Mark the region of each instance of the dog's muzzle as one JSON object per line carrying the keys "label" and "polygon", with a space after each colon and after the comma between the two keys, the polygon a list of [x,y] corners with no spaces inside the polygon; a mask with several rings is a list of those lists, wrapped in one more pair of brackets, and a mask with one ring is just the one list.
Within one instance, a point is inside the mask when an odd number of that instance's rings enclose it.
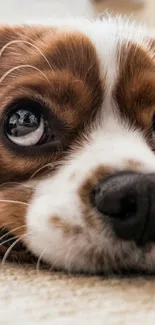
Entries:
{"label": "dog's muzzle", "polygon": [[140,246],[150,242],[155,242],[155,174],[145,174],[133,172],[120,172],[106,177],[96,185],[91,194],[91,200],[96,209],[100,212],[101,216],[106,217],[112,226],[116,235],[120,238],[127,240],[133,240]]}

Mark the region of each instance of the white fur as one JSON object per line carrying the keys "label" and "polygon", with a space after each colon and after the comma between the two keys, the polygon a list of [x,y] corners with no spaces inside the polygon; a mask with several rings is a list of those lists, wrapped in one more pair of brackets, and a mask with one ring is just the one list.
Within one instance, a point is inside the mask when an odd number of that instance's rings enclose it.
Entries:
{"label": "white fur", "polygon": [[[145,29],[132,25],[128,26],[128,24],[120,19],[115,20],[111,20],[96,21],[92,22],[80,20],[82,21],[67,22],[66,29],[76,28],[86,34],[95,46],[100,63],[100,73],[101,79],[106,75],[106,93],[102,105],[101,112],[85,135],[86,139],[81,141],[81,146],[74,148],[69,158],[55,175],[38,183],[35,194],[27,214],[27,225],[29,234],[28,244],[31,250],[37,255],[42,254],[43,259],[58,267],[69,269],[90,271],[107,270],[116,264],[115,260],[117,256],[121,257],[124,251],[129,254],[128,260],[122,260],[122,266],[126,265],[133,266],[138,260],[141,267],[145,269],[148,262],[151,269],[155,265],[155,255],[152,259],[154,248],[152,248],[151,254],[142,258],[142,252],[133,243],[120,241],[113,237],[110,229],[106,226],[99,231],[88,228],[85,222],[83,212],[83,204],[80,199],[78,192],[79,188],[98,166],[108,166],[114,171],[125,170],[129,168],[127,161],[131,159],[143,165],[136,169],[145,172],[155,172],[155,157],[145,140],[141,132],[137,130],[129,129],[127,124],[120,117],[117,110],[116,105],[112,100],[112,91],[116,82],[119,71],[116,52],[118,40],[121,46],[124,40],[131,40],[137,44],[142,44],[147,33]],[[82,234],[70,236],[65,236],[62,229],[57,229],[51,222],[52,217],[58,216],[62,220],[69,222],[73,226],[79,226],[82,230]],[[104,255],[104,261],[103,266],[99,268],[96,264],[95,255],[94,259],[88,261],[87,255],[92,247],[97,254]],[[111,265],[109,265],[109,259],[111,259]],[[61,26],[65,23],[59,22]]]}

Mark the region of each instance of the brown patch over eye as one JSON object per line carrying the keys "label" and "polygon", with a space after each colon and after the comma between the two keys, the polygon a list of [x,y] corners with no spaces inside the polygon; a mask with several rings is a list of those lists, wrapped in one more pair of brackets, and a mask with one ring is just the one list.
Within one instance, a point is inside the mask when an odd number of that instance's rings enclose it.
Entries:
{"label": "brown patch over eye", "polygon": [[152,120],[155,108],[155,68],[154,61],[151,57],[146,49],[141,46],[136,46],[138,45],[130,43],[124,46],[119,54],[119,66],[120,68],[119,77],[113,94],[118,106],[120,112],[123,117],[132,125],[140,127],[143,130],[147,130],[148,132],[152,125]]}
{"label": "brown patch over eye", "polygon": [[0,183],[12,180],[17,181],[26,180],[40,168],[49,163],[55,162],[63,158],[72,142],[83,129],[85,125],[90,123],[101,106],[104,93],[104,83],[100,79],[99,64],[95,48],[91,42],[86,36],[79,32],[45,27],[28,27],[22,26],[11,28],[5,27],[0,29],[0,45],[1,49],[0,74],[0,99],[1,103],[0,116],[0,122],[2,126],[7,109],[12,103],[24,100],[31,101],[41,104],[43,109],[42,114],[44,114],[44,108],[48,110],[48,122],[50,123],[53,115],[58,122],[57,131],[62,125],[61,140],[61,145],[59,149],[54,151],[49,145],[37,149],[33,146],[23,149],[16,145],[13,146],[9,141],[3,141],[3,129],[1,126],[0,149]]}

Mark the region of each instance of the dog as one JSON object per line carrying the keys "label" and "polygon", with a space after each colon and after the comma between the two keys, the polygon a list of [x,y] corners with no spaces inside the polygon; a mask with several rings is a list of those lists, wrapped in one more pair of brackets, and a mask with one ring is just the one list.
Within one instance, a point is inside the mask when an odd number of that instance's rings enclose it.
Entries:
{"label": "dog", "polygon": [[85,19],[53,20],[50,25],[1,26],[0,31],[0,100],[1,104],[0,115],[0,215],[1,243],[0,250],[3,264],[14,251],[14,257],[25,253],[24,247],[40,260],[44,261],[54,268],[73,272],[106,273],[122,270],[151,271],[155,270],[155,137],[155,40],[153,32],[120,18],[110,18],[91,21]]}

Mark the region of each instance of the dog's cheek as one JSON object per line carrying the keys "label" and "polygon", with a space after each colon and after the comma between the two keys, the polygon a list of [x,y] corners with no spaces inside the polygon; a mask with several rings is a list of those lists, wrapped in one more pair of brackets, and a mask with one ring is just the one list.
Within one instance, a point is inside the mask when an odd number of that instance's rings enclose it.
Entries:
{"label": "dog's cheek", "polygon": [[21,185],[19,186],[13,186],[2,189],[3,187],[1,185],[0,194],[0,260],[2,257],[2,261],[6,259],[8,260],[29,262],[35,260],[31,254],[26,247],[27,230],[26,225],[25,218],[29,204],[29,202],[33,194],[33,190],[32,187]]}
{"label": "dog's cheek", "polygon": [[21,236],[25,234],[26,230],[25,216],[29,205],[29,201],[31,200],[33,193],[33,188],[28,186],[20,185],[16,186],[14,186],[8,187],[4,189],[0,189],[0,229],[5,229],[13,235],[16,236]]}

